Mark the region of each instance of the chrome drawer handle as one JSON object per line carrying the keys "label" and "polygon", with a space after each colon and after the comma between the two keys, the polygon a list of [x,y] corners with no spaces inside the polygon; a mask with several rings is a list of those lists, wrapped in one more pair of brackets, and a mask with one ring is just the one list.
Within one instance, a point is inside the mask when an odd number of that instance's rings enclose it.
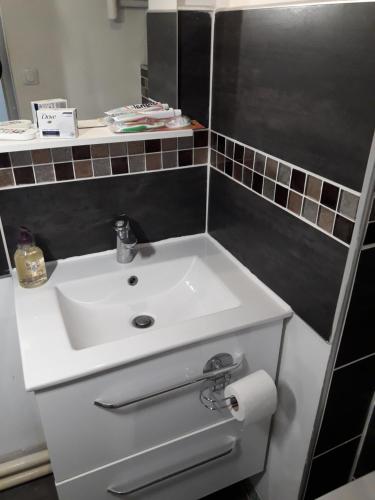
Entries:
{"label": "chrome drawer handle", "polygon": [[107,491],[115,495],[121,496],[134,494],[140,491],[150,487],[158,484],[166,480],[173,478],[196,468],[225,457],[233,453],[236,445],[236,441],[235,439],[231,447],[231,448],[221,453],[214,456],[201,461],[190,466],[188,466],[179,470],[156,479],[138,487],[126,490],[123,490],[115,486],[107,488]]}
{"label": "chrome drawer handle", "polygon": [[239,368],[242,363],[242,359],[238,359],[240,360],[222,368],[205,372],[201,375],[193,379],[183,382],[177,384],[164,389],[147,394],[130,400],[119,402],[109,402],[97,400],[94,401],[94,405],[107,409],[119,409],[133,404],[142,402],[155,397],[163,395],[176,390],[181,389],[200,382],[217,378],[229,373]]}

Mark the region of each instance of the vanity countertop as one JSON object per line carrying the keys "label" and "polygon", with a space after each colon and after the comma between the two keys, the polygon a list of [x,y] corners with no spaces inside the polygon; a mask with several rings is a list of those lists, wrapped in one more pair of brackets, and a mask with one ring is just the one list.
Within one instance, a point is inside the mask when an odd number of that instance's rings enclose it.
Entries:
{"label": "vanity countertop", "polygon": [[[46,284],[34,289],[21,289],[14,271],[14,287],[17,323],[26,390],[38,390],[82,377],[215,337],[280,321],[292,315],[290,307],[260,281],[209,235],[202,234],[165,240],[152,244],[140,245],[136,256],[130,264],[119,264],[116,260],[115,252],[111,251],[58,261]],[[149,314],[155,318],[155,324],[145,330],[135,328],[133,321],[139,314]],[[131,286],[131,276],[137,276],[138,285]]]}

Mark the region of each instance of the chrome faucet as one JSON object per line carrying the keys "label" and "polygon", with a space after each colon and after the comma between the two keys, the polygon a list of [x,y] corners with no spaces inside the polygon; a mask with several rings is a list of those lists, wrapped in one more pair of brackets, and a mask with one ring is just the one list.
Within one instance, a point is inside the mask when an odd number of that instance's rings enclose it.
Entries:
{"label": "chrome faucet", "polygon": [[132,261],[136,255],[136,251],[137,239],[130,225],[130,221],[126,216],[122,216],[122,218],[117,219],[114,224],[114,229],[117,234],[117,251],[116,258],[119,263],[128,263]]}

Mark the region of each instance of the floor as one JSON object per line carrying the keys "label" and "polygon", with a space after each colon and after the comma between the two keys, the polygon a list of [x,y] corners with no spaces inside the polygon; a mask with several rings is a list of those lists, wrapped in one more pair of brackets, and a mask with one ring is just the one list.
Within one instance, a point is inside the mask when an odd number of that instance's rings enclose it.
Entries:
{"label": "floor", "polygon": [[[26,484],[9,489],[0,493],[0,500],[58,500],[52,475],[32,481]],[[206,497],[201,500],[249,500],[250,498],[246,492],[246,488],[244,483],[237,483],[237,484]]]}

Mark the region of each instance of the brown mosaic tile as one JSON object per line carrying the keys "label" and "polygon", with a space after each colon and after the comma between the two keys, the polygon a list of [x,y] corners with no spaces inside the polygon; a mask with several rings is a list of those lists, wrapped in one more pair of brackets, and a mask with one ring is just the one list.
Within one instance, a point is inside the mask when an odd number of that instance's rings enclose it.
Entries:
{"label": "brown mosaic tile", "polygon": [[128,165],[128,158],[126,157],[117,157],[111,159],[112,170],[112,174],[115,175],[125,174],[129,172]]}
{"label": "brown mosaic tile", "polygon": [[277,177],[278,163],[276,160],[269,158],[267,158],[266,164],[265,175],[270,178],[276,180]]}
{"label": "brown mosaic tile", "polygon": [[254,159],[255,155],[254,151],[248,148],[245,148],[244,155],[244,165],[250,168],[253,168]]}
{"label": "brown mosaic tile", "polygon": [[177,151],[168,151],[162,153],[162,161],[163,169],[175,168],[178,164]]}
{"label": "brown mosaic tile", "polygon": [[353,219],[356,217],[359,200],[359,197],[345,190],[341,190],[341,194],[340,198],[338,211],[342,214]]}
{"label": "brown mosaic tile", "polygon": [[291,168],[288,166],[282,163],[279,164],[277,179],[278,181],[279,182],[287,186],[289,186],[290,181],[291,177]]}
{"label": "brown mosaic tile", "polygon": [[157,170],[161,169],[162,165],[161,164],[161,153],[152,153],[146,155],[146,170]]}
{"label": "brown mosaic tile", "polygon": [[264,179],[263,188],[263,195],[267,198],[273,201],[274,199],[275,190],[276,184],[271,180],[266,178]]}
{"label": "brown mosaic tile", "polygon": [[354,223],[345,218],[340,215],[337,215],[336,218],[333,232],[334,236],[335,236],[346,243],[349,244],[351,240],[354,227]]}
{"label": "brown mosaic tile", "polygon": [[57,181],[69,180],[74,179],[74,175],[73,166],[72,162],[67,162],[65,163],[60,163],[54,164],[54,165],[56,180]]}
{"label": "brown mosaic tile", "polygon": [[339,188],[336,186],[325,181],[323,184],[321,196],[321,204],[322,204],[334,210],[336,209],[339,195]]}
{"label": "brown mosaic tile", "polygon": [[244,148],[242,145],[236,144],[235,143],[234,160],[237,162],[243,164],[244,162]]}
{"label": "brown mosaic tile", "polygon": [[242,182],[243,168],[244,167],[240,164],[236,162],[234,162],[233,167],[233,172],[232,174],[234,179],[235,179],[240,182]]}
{"label": "brown mosaic tile", "polygon": [[161,140],[159,139],[154,139],[152,140],[146,140],[145,143],[145,152],[147,153],[160,152],[161,150]]}
{"label": "brown mosaic tile", "polygon": [[7,153],[0,153],[0,169],[4,168],[8,168],[11,167],[11,163],[9,154]]}
{"label": "brown mosaic tile", "polygon": [[16,184],[19,185],[30,184],[34,184],[35,182],[34,174],[33,169],[30,165],[26,167],[18,167],[13,169]]}
{"label": "brown mosaic tile", "polygon": [[318,204],[311,200],[307,198],[305,198],[303,204],[302,212],[302,216],[307,220],[315,224],[316,222],[317,217],[318,213]]}
{"label": "brown mosaic tile", "polygon": [[11,152],[10,154],[11,162],[13,166],[24,166],[31,165],[32,163],[31,152],[29,151],[19,151],[15,152]]}
{"label": "brown mosaic tile", "polygon": [[262,154],[258,153],[257,152],[255,156],[254,167],[254,171],[255,171],[261,174],[264,174],[265,169],[265,165],[266,157]]}
{"label": "brown mosaic tile", "polygon": [[217,152],[216,166],[218,170],[223,171],[224,171],[225,158],[222,154],[218,153]]}
{"label": "brown mosaic tile", "polygon": [[109,144],[109,152],[111,157],[126,156],[127,154],[127,144],[123,142],[118,142],[120,143],[113,143]]}
{"label": "brown mosaic tile", "polygon": [[133,173],[145,171],[145,155],[137,155],[133,156],[129,156],[128,158],[129,168],[129,172]]}
{"label": "brown mosaic tile", "polygon": [[210,137],[210,144],[213,149],[217,150],[217,134],[215,132],[211,132]]}
{"label": "brown mosaic tile", "polygon": [[193,136],[194,148],[208,147],[208,130],[196,130],[193,132]]}
{"label": "brown mosaic tile", "polygon": [[177,141],[178,143],[178,150],[185,149],[192,149],[193,147],[193,137],[189,137],[179,137]]}
{"label": "brown mosaic tile", "polygon": [[14,180],[12,171],[11,167],[7,169],[0,169],[0,188],[5,188],[14,185]]}
{"label": "brown mosaic tile", "polygon": [[208,160],[208,149],[206,148],[197,148],[193,150],[193,161],[194,165],[202,165],[207,164]]}
{"label": "brown mosaic tile", "polygon": [[109,145],[107,144],[94,144],[96,145],[91,145],[91,157],[94,158],[105,158],[109,156]]}
{"label": "brown mosaic tile", "polygon": [[224,170],[227,175],[232,176],[233,170],[233,160],[229,158],[225,158],[225,161]]}
{"label": "brown mosaic tile", "polygon": [[33,150],[31,151],[32,159],[34,165],[39,164],[52,163],[52,159],[51,150],[49,149],[36,149],[38,150]]}
{"label": "brown mosaic tile", "polygon": [[72,160],[72,148],[70,147],[58,147],[60,148],[55,148],[51,149],[52,156],[54,164],[55,163],[64,162],[68,162]]}
{"label": "brown mosaic tile", "polygon": [[[108,158],[103,158],[101,159],[93,159],[92,161],[92,165],[95,178],[96,177],[107,176],[111,175],[111,166],[110,159]],[[112,158],[112,164],[113,166],[113,162],[117,160],[117,158]]]}
{"label": "brown mosaic tile", "polygon": [[246,167],[244,167],[243,172],[243,184],[251,188],[252,184],[253,171],[250,169]]}
{"label": "brown mosaic tile", "polygon": [[234,151],[234,142],[228,139],[226,139],[225,148],[225,154],[228,158],[233,159]]}
{"label": "brown mosaic tile", "polygon": [[297,215],[300,215],[302,206],[302,200],[303,200],[302,196],[292,191],[289,191],[288,208],[290,210]]}
{"label": "brown mosaic tile", "polygon": [[90,159],[91,157],[91,153],[90,146],[88,145],[83,145],[81,146],[76,146],[72,147],[72,151],[73,159],[76,160]]}
{"label": "brown mosaic tile", "polygon": [[224,137],[220,135],[218,135],[217,138],[217,151],[224,154],[225,152],[225,143],[226,141]]}
{"label": "brown mosaic tile", "polygon": [[143,154],[145,151],[144,141],[132,141],[127,143],[128,149],[128,155]]}
{"label": "brown mosaic tile", "polygon": [[288,188],[287,190],[284,186],[276,185],[274,202],[281,206],[285,207],[287,206],[288,194]]}
{"label": "brown mosaic tile", "polygon": [[54,169],[52,164],[40,164],[42,165],[38,165],[34,166],[34,171],[37,184],[38,183],[43,183],[47,182],[52,183],[50,182],[55,182],[55,178]]}
{"label": "brown mosaic tile", "polygon": [[320,206],[319,211],[318,220],[317,222],[318,226],[324,230],[329,233],[332,233],[333,228],[335,219],[335,213],[327,208],[323,207],[325,206]]}
{"label": "brown mosaic tile", "polygon": [[298,192],[303,193],[304,193],[306,174],[296,169],[293,169],[292,174],[290,185],[291,188]]}
{"label": "brown mosaic tile", "polygon": [[78,178],[85,178],[92,177],[93,175],[93,171],[92,167],[91,160],[82,160],[78,161],[74,161],[74,167],[75,177]]}
{"label": "brown mosaic tile", "polygon": [[162,139],[161,144],[162,142],[162,151],[170,151],[177,150],[177,138],[169,138],[165,139]]}
{"label": "brown mosaic tile", "polygon": [[180,150],[182,151],[178,151],[178,163],[180,167],[183,166],[188,166],[193,164],[192,150]]}
{"label": "brown mosaic tile", "polygon": [[305,195],[319,202],[321,193],[322,181],[319,179],[313,176],[309,175],[307,178],[306,186],[305,191]]}

